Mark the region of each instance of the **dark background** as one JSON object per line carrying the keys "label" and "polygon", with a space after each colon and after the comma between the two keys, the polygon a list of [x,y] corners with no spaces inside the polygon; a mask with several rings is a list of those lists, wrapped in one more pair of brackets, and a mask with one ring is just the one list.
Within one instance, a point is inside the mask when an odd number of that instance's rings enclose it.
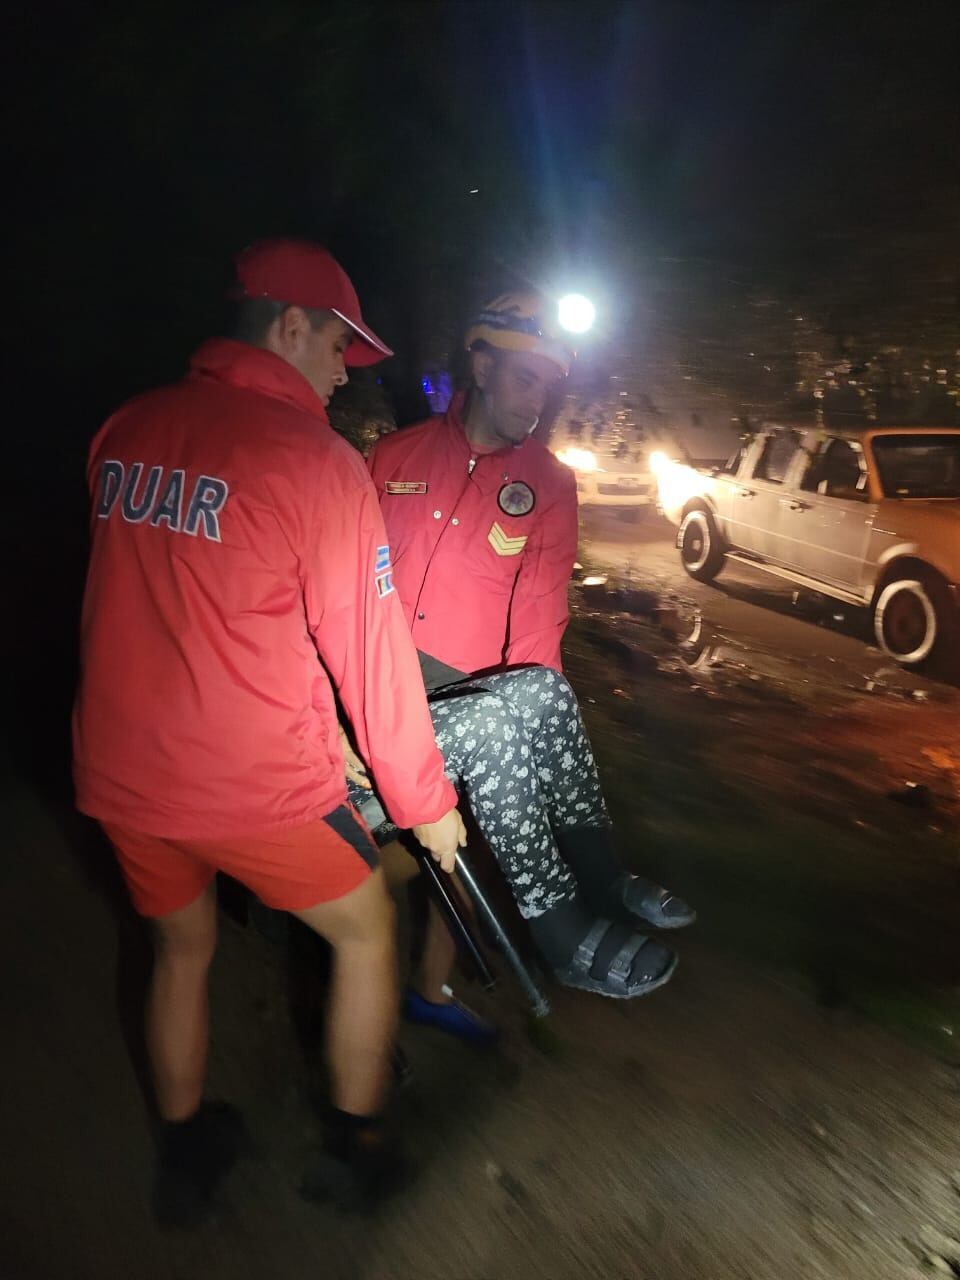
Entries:
{"label": "dark background", "polygon": [[8,234],[6,329],[9,593],[8,663],[19,719],[18,749],[48,757],[68,702],[84,537],[83,457],[89,438],[106,412],[129,393],[178,375],[192,346],[218,327],[231,254],[261,234],[303,234],[328,242],[355,278],[367,318],[398,352],[377,383],[360,381],[346,403],[408,420],[419,412],[421,374],[451,364],[465,315],[485,297],[515,283],[582,288],[598,299],[601,320],[580,372],[600,395],[609,373],[620,368],[633,394],[682,379],[735,414],[761,415],[858,375],[907,416],[955,413],[958,333],[958,6],[954,4],[645,2],[537,3],[278,0],[222,6],[172,3],[19,8],[4,28]]}
{"label": "dark background", "polygon": [[[276,0],[269,5],[137,4],[23,11],[6,32],[13,251],[11,290],[27,304],[19,328],[34,368],[104,409],[129,391],[180,372],[187,348],[218,324],[217,308],[231,253],[259,234],[300,233],[326,240],[354,274],[367,310],[399,352],[391,382],[417,376],[423,359],[444,353],[470,305],[515,278],[584,285],[599,295],[611,334],[640,346],[656,291],[702,293],[690,322],[711,337],[724,301],[709,287],[723,282],[810,305],[827,332],[848,338],[878,327],[894,342],[947,305],[957,340],[958,76],[960,17],[954,4],[718,3],[535,3]],[[32,340],[37,321],[46,326],[45,341]]]}

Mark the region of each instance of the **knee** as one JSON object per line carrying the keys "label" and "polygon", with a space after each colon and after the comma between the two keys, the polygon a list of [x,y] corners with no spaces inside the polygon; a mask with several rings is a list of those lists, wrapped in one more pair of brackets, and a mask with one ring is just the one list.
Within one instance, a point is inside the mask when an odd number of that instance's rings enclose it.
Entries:
{"label": "knee", "polygon": [[156,929],[154,936],[154,955],[157,964],[202,970],[209,969],[216,951],[216,929],[214,924],[208,929],[185,932],[175,932]]}
{"label": "knee", "polygon": [[511,672],[508,693],[511,702],[527,715],[542,716],[548,708],[559,703],[577,705],[575,693],[564,675],[552,668],[537,666]]}
{"label": "knee", "polygon": [[574,706],[578,705],[577,696],[566,677],[561,673],[557,672],[553,672],[554,680],[552,687],[554,700],[559,699],[569,700]]}
{"label": "knee", "polygon": [[541,702],[548,702],[553,705],[559,702],[568,702],[577,705],[577,700],[575,692],[567,679],[562,673],[551,668],[540,668],[530,671],[530,692]]}
{"label": "knee", "polygon": [[397,914],[395,904],[386,887],[384,879],[381,875],[376,877],[364,909],[353,922],[353,927],[345,930],[341,940],[332,942],[335,947],[363,949],[372,952],[385,948],[391,950],[395,947]]}
{"label": "knee", "polygon": [[518,733],[522,731],[523,723],[518,711],[508,700],[497,694],[490,693],[483,696],[477,708],[477,723],[487,737],[498,740],[508,740]]}

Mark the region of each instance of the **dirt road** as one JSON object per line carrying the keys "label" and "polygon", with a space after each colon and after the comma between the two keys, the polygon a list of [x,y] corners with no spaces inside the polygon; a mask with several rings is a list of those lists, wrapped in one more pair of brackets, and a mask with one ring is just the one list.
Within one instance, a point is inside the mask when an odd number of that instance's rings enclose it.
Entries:
{"label": "dirt road", "polygon": [[343,1218],[298,1198],[299,1167],[316,1128],[309,1100],[314,1078],[293,1031],[283,951],[226,919],[214,979],[213,1092],[245,1107],[263,1155],[238,1169],[226,1190],[220,1220],[192,1236],[161,1236],[148,1218],[150,1137],[130,1058],[144,951],[95,835],[70,814],[65,792],[14,757],[5,772],[4,799],[10,834],[3,866],[6,919],[0,938],[4,1040],[0,1122],[5,1184],[0,1209],[0,1274],[6,1280],[195,1280],[315,1280],[582,1280],[782,1280],[909,1280],[928,1273],[960,1274],[960,1056],[955,1051],[958,863],[955,821],[960,773],[955,691],[890,675],[868,692],[865,679],[884,664],[854,635],[780,614],[734,592],[694,591],[672,573],[655,538],[636,556],[635,577],[676,596],[683,630],[701,608],[719,654],[698,664],[697,645],[678,646],[659,621],[578,597],[567,662],[585,705],[625,856],[694,899],[701,921],[676,941],[682,966],[667,989],[627,1006],[555,990],[550,1043],[528,1037],[522,1003],[508,980],[492,1002],[463,992],[505,1024],[503,1049],[481,1057],[433,1032],[404,1030],[415,1078],[398,1101],[422,1175],[409,1191],[372,1221]]}
{"label": "dirt road", "polygon": [[674,544],[675,528],[649,508],[636,511],[589,507],[582,510],[581,558],[587,572],[598,569],[622,576],[701,612],[707,631],[747,663],[754,661],[760,669],[779,658],[812,666],[828,684],[862,686],[882,670],[881,680],[902,689],[932,689],[927,680],[896,671],[875,646],[868,612],[797,589],[791,584],[743,565],[729,566],[711,586],[694,582],[683,570]]}

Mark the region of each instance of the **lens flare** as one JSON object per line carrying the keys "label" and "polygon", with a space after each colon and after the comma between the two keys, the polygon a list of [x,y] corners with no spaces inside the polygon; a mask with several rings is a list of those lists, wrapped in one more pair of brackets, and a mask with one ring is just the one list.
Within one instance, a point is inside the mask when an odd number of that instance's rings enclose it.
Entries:
{"label": "lens flare", "polygon": [[596,318],[596,309],[593,303],[582,294],[570,293],[560,299],[558,306],[558,318],[560,326],[569,332],[576,334],[586,333],[593,325]]}

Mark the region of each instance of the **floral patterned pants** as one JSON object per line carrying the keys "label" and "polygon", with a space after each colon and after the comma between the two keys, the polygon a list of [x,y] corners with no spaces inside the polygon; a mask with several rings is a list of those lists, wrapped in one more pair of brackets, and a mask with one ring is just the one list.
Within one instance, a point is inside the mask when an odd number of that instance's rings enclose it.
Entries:
{"label": "floral patterned pants", "polygon": [[559,852],[553,833],[568,828],[609,826],[593,754],[574,692],[562,674],[545,667],[528,667],[467,680],[444,688],[431,696],[430,705],[437,744],[445,759],[447,773],[461,785],[483,835],[503,871],[524,917],[533,919],[575,895],[576,880]]}

